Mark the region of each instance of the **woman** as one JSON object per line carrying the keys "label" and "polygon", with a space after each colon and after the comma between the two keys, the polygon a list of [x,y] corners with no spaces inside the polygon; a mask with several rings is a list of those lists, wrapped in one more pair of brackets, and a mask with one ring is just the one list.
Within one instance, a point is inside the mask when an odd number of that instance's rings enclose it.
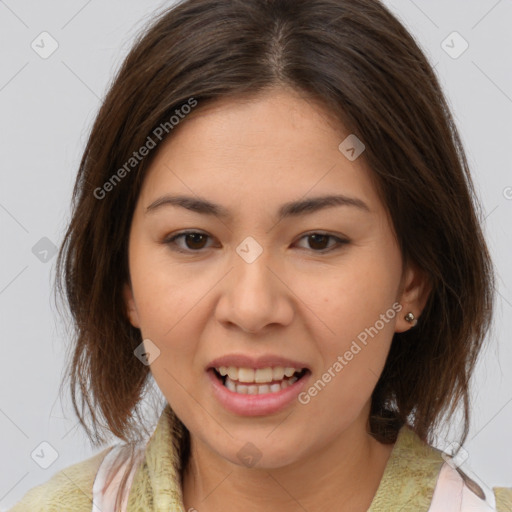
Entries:
{"label": "woman", "polygon": [[[501,488],[487,494],[459,468],[457,460],[431,446],[435,428],[462,406],[462,432],[454,447],[464,444],[469,428],[469,381],[491,320],[494,291],[493,268],[479,222],[478,205],[460,138],[437,80],[427,60],[405,28],[377,0],[187,0],[164,12],[136,43],[119,72],[96,119],[80,167],[74,191],[74,213],[59,255],[60,280],[78,329],[70,372],[74,407],[91,439],[100,445],[109,431],[124,442],[66,470],[27,494],[11,511],[32,510],[259,511],[332,510],[363,511],[512,510],[512,490]],[[150,439],[143,439],[139,404],[152,377],[168,402]]]}

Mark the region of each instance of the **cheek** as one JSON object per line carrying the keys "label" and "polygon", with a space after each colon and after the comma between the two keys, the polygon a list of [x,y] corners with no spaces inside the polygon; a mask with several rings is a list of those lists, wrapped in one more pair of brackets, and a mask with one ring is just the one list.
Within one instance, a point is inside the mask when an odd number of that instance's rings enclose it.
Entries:
{"label": "cheek", "polygon": [[[383,252],[369,246],[365,251],[355,251],[348,257],[335,266],[324,267],[321,271],[313,276],[307,274],[296,280],[298,292],[315,316],[325,326],[323,338],[341,344],[340,348],[350,340],[356,338],[358,334],[374,325],[377,320],[391,308],[395,301],[400,278],[400,259],[390,253],[385,257],[377,256]],[[389,321],[384,327],[379,324],[379,329],[389,335],[394,332],[393,323]],[[392,309],[388,316],[396,316]]]}
{"label": "cheek", "polygon": [[133,290],[142,331],[144,336],[163,340],[170,335],[185,317],[193,312],[195,306],[211,286],[207,279],[198,278],[197,272],[173,263],[167,254],[165,247],[160,248],[140,246],[133,254],[130,263],[130,272]]}
{"label": "cheek", "polygon": [[[339,336],[334,342],[327,340],[318,340],[318,347],[322,354],[323,366],[305,391],[307,395],[303,400],[309,400],[310,414],[315,417],[325,418],[326,425],[333,416],[339,418],[339,424],[335,421],[331,426],[335,431],[341,424],[346,426],[355,421],[369,401],[384,367],[393,336],[396,313],[394,309],[389,308],[383,312],[385,320],[381,320],[378,316],[360,316],[358,329],[345,329],[341,322],[337,324]],[[354,318],[350,319],[346,316],[354,324]],[[356,334],[350,336],[349,331]]]}
{"label": "cheek", "polygon": [[394,333],[394,328],[401,306],[396,301],[396,293],[400,277],[399,270],[401,261],[396,254],[388,254],[386,259],[376,256],[383,253],[371,248],[358,252],[357,257],[347,258],[344,264],[327,270],[308,288],[305,281],[302,293],[307,293],[308,304],[315,315],[309,313],[312,325],[319,325],[315,330],[315,336],[323,367],[312,392],[323,396],[317,402],[318,414],[323,414],[321,404],[330,403],[341,414],[348,415],[357,414],[369,399],[384,366]]}
{"label": "cheek", "polygon": [[143,340],[148,339],[158,347],[159,355],[151,364],[151,371],[158,385],[167,398],[178,399],[180,384],[188,388],[192,380],[189,369],[194,367],[194,360],[198,352],[197,347],[202,321],[197,315],[201,312],[200,301],[210,287],[206,281],[178,271],[176,266],[169,265],[169,260],[161,256],[156,257],[150,254],[144,255],[141,250],[130,262],[132,285]]}

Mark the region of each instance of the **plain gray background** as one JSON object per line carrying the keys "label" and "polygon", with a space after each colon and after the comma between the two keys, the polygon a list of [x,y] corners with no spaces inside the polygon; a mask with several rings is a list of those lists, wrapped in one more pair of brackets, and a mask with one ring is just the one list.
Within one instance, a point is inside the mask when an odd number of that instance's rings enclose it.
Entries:
{"label": "plain gray background", "polygon": [[[2,243],[0,273],[1,350],[0,387],[0,510],[5,510],[17,502],[28,489],[49,479],[54,473],[97,452],[90,447],[71,410],[69,400],[60,403],[58,391],[68,344],[63,321],[57,314],[52,297],[55,258],[51,248],[60,244],[69,214],[72,185],[91,124],[113,74],[130,47],[133,37],[156,9],[173,2],[141,1],[56,0],[46,1],[0,0],[0,220]],[[511,38],[512,4],[510,0],[389,0],[385,2],[415,36],[438,73],[462,136],[485,215],[485,232],[498,272],[499,289],[494,330],[488,337],[489,348],[483,353],[474,382],[472,428],[465,448],[467,458],[461,467],[485,486],[512,485],[512,445],[509,440],[512,424],[512,353],[510,333],[512,329],[512,179],[510,150],[512,141],[512,93]],[[450,430],[440,432],[438,447],[444,449],[450,442]],[[46,59],[39,55],[51,49],[52,36],[59,48]],[[469,46],[460,56],[465,40]]]}

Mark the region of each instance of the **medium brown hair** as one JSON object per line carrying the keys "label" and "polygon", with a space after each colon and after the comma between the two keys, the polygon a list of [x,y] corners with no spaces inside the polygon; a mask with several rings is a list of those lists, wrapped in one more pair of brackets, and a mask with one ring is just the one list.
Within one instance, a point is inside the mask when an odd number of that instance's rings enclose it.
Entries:
{"label": "medium brown hair", "polygon": [[[134,356],[134,349],[142,342],[141,332],[128,322],[122,291],[129,278],[127,243],[132,216],[144,176],[156,151],[148,155],[101,199],[93,192],[104,185],[178,108],[194,97],[199,108],[220,98],[254,96],[276,87],[288,87],[321,102],[345,127],[365,143],[364,158],[392,220],[404,262],[412,262],[426,273],[432,288],[418,325],[405,332],[395,333],[385,367],[372,395],[370,425],[372,434],[383,443],[393,443],[401,426],[408,423],[421,439],[431,442],[435,426],[462,404],[463,420],[462,444],[469,430],[469,381],[491,321],[495,284],[491,259],[481,229],[482,215],[459,134],[434,71],[412,36],[385,6],[376,0],[185,0],[164,11],[138,38],[114,80],[96,118],[81,161],[73,193],[73,214],[57,259],[58,287],[67,299],[77,331],[69,371],[74,409],[95,445],[104,441],[102,432],[110,432],[129,443],[140,430],[140,422],[133,419],[148,380],[149,369]],[[91,414],[91,429],[85,420],[85,410]],[[188,437],[183,435],[184,454]]]}

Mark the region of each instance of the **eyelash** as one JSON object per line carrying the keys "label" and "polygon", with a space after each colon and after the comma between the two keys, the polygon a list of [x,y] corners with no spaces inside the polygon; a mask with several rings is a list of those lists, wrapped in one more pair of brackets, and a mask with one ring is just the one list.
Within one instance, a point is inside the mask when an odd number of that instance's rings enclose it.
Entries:
{"label": "eyelash", "polygon": [[[165,239],[162,243],[170,247],[174,251],[181,253],[189,254],[199,253],[206,249],[192,250],[185,250],[176,248],[176,240],[183,238],[184,240],[187,235],[202,235],[206,237],[211,238],[205,233],[197,231],[184,231]],[[323,254],[328,253],[350,243],[350,240],[341,238],[328,233],[316,232],[311,232],[302,236],[299,240],[310,237],[314,235],[318,235],[334,239],[336,243],[333,247],[321,250],[311,250],[316,253]]]}

